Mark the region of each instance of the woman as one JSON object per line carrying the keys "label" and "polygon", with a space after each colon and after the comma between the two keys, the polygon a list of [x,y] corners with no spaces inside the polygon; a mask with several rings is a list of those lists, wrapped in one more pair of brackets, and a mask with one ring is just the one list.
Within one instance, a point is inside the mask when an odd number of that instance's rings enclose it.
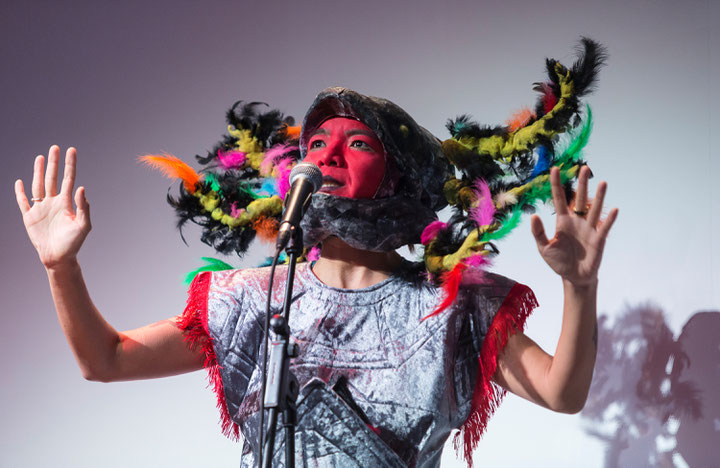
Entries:
{"label": "woman", "polygon": [[[324,466],[351,463],[367,464],[437,466],[444,442],[453,429],[461,427],[467,460],[502,392],[491,387],[490,381],[539,405],[566,413],[581,410],[589,388],[595,357],[597,275],[606,237],[617,215],[616,208],[600,221],[606,184],[600,182],[594,203],[587,212],[589,168],[580,168],[574,209],[569,208],[558,167],[548,171],[557,217],[555,237],[548,239],[538,216],[532,217],[531,228],[541,255],[562,280],[564,291],[563,327],[554,356],[548,355],[519,330],[535,301],[528,288],[493,274],[457,286],[450,301],[443,301],[443,291],[419,276],[417,267],[405,261],[393,250],[424,236],[428,269],[432,274],[434,243],[447,227],[426,228],[434,223],[434,212],[447,203],[446,182],[453,177],[449,160],[457,167],[463,165],[400,108],[389,102],[334,87],[320,94],[306,116],[298,144],[305,160],[317,164],[323,173],[323,186],[303,221],[306,245],[322,245],[318,261],[298,267],[291,333],[301,350],[292,367],[300,382],[297,447],[300,456]],[[75,257],[90,229],[89,208],[82,186],[75,193],[76,211],[72,204],[76,155],[73,148],[67,150],[62,188],[57,192],[59,147],[50,148],[45,172],[43,155],[35,160],[31,207],[21,181],[16,182],[16,196],[30,238],[46,268],[59,320],[86,379],[110,381],[158,377],[196,370],[205,364],[214,374],[226,431],[235,434],[241,425],[246,441],[242,465],[250,466],[257,451],[260,334],[268,276],[266,269],[200,274],[194,281],[184,316],[125,332],[114,331],[92,304]],[[449,265],[447,252],[442,263],[462,272],[486,250],[486,244],[475,243],[457,263]],[[552,111],[535,120],[546,127]],[[279,296],[283,281],[272,291]]]}

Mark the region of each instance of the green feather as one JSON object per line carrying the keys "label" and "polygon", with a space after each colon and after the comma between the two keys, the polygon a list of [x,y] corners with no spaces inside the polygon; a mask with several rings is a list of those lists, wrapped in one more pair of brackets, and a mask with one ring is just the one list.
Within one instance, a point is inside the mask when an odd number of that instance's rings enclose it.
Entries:
{"label": "green feather", "polygon": [[504,237],[519,225],[523,212],[519,206],[513,210],[511,214],[504,219],[498,229],[492,232],[485,233],[482,237],[482,241],[496,240]]}
{"label": "green feather", "polygon": [[567,148],[563,151],[561,156],[557,160],[556,165],[561,166],[569,162],[575,162],[579,160],[582,154],[582,151],[588,143],[593,124],[592,117],[592,112],[589,106],[586,106],[587,115],[579,132],[575,132]]}
{"label": "green feather", "polygon": [[268,197],[263,197],[253,191],[245,185],[241,184],[238,188],[239,191],[246,194],[254,200],[261,198],[266,198]]}
{"label": "green feather", "polygon": [[219,194],[221,193],[221,188],[218,180],[216,175],[212,173],[209,172],[205,174],[205,176],[206,182],[210,184],[211,188],[211,190]]}
{"label": "green feather", "polygon": [[234,269],[233,266],[221,260],[209,257],[202,257],[200,258],[206,262],[206,264],[194,270],[189,272],[185,277],[184,284],[189,285],[198,274],[202,272],[209,271],[221,271]]}

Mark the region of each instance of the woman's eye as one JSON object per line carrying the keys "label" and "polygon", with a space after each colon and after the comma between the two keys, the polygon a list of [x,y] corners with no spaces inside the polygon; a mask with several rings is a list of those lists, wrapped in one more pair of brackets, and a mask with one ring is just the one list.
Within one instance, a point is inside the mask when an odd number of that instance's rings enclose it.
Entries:
{"label": "woman's eye", "polygon": [[364,141],[360,140],[356,140],[351,143],[351,145],[352,147],[364,149],[369,149],[371,148],[369,144]]}
{"label": "woman's eye", "polygon": [[311,149],[320,148],[325,146],[325,142],[322,140],[315,140],[311,142],[309,148]]}

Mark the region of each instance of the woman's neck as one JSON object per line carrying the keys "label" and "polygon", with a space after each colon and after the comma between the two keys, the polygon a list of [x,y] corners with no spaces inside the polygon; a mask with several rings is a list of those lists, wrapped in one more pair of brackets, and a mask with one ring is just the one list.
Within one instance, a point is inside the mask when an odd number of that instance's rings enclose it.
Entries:
{"label": "woman's neck", "polygon": [[359,289],[368,287],[383,281],[389,277],[403,262],[402,257],[394,252],[374,252],[353,248],[335,236],[323,240],[321,255],[313,267],[314,274],[325,284],[332,287],[347,289]]}

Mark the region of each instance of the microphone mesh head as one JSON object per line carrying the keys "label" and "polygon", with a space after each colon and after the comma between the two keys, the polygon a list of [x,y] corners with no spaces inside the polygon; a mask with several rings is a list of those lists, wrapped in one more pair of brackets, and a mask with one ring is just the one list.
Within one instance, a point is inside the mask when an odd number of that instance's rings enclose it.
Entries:
{"label": "microphone mesh head", "polygon": [[307,162],[303,162],[296,165],[292,170],[289,176],[289,182],[292,187],[295,180],[300,177],[305,178],[313,185],[313,192],[317,192],[322,185],[322,174],[318,166],[312,163]]}

